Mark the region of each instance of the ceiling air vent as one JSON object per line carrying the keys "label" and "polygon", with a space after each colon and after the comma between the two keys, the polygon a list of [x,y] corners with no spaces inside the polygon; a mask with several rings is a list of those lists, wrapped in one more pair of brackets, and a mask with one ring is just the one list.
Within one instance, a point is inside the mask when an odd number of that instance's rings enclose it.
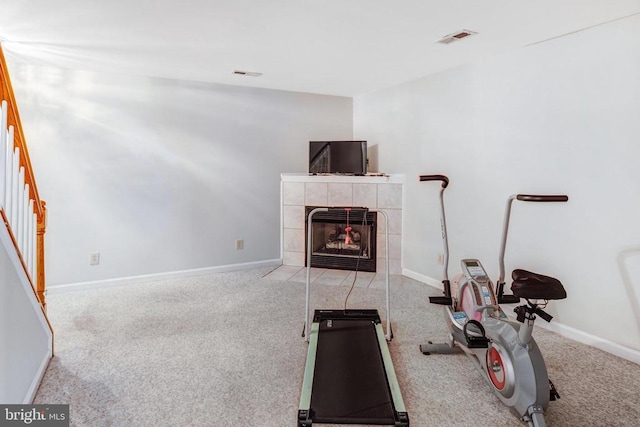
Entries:
{"label": "ceiling air vent", "polygon": [[262,73],[258,72],[254,72],[238,70],[233,70],[233,74],[245,76],[258,77],[262,75]]}
{"label": "ceiling air vent", "polygon": [[478,33],[473,31],[467,30],[462,30],[448,35],[447,35],[438,40],[437,39],[437,43],[446,44],[452,43],[452,42],[460,40],[469,36],[471,36],[476,34]]}

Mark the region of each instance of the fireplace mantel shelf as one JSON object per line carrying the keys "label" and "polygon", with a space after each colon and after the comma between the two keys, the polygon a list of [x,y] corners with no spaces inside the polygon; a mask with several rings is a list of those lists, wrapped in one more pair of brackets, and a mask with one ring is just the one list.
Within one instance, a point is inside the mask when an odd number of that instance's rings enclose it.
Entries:
{"label": "fireplace mantel shelf", "polygon": [[407,176],[403,174],[386,174],[382,176],[378,175],[367,175],[363,176],[345,175],[333,175],[329,174],[315,175],[310,175],[306,173],[281,173],[281,180],[284,182],[319,182],[342,183],[389,183],[404,184]]}

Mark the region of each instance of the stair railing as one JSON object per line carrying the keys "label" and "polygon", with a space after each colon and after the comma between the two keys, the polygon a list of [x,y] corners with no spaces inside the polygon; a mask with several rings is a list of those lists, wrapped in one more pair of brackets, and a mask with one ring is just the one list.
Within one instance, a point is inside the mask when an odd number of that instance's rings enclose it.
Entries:
{"label": "stair railing", "polygon": [[0,212],[1,218],[8,230],[23,267],[36,297],[44,310],[46,309],[44,255],[44,237],[46,230],[46,203],[40,199],[11,83],[3,52],[0,46],[0,178]]}

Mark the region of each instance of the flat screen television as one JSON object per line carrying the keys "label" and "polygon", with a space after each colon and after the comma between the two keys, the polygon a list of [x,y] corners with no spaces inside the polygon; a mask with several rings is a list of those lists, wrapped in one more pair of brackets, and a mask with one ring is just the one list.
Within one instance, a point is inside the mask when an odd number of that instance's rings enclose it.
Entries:
{"label": "flat screen television", "polygon": [[309,173],[313,174],[326,173],[358,175],[365,175],[367,171],[367,141],[310,141],[309,146]]}

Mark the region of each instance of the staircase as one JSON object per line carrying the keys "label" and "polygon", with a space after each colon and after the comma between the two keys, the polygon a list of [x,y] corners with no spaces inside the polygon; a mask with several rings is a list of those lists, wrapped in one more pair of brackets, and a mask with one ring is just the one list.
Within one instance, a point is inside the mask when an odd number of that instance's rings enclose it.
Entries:
{"label": "staircase", "polygon": [[53,355],[53,330],[46,314],[44,254],[44,237],[46,229],[46,204],[40,199],[3,52],[0,46],[0,217],[3,223],[0,227],[0,328],[0,403],[31,403],[50,359]]}

